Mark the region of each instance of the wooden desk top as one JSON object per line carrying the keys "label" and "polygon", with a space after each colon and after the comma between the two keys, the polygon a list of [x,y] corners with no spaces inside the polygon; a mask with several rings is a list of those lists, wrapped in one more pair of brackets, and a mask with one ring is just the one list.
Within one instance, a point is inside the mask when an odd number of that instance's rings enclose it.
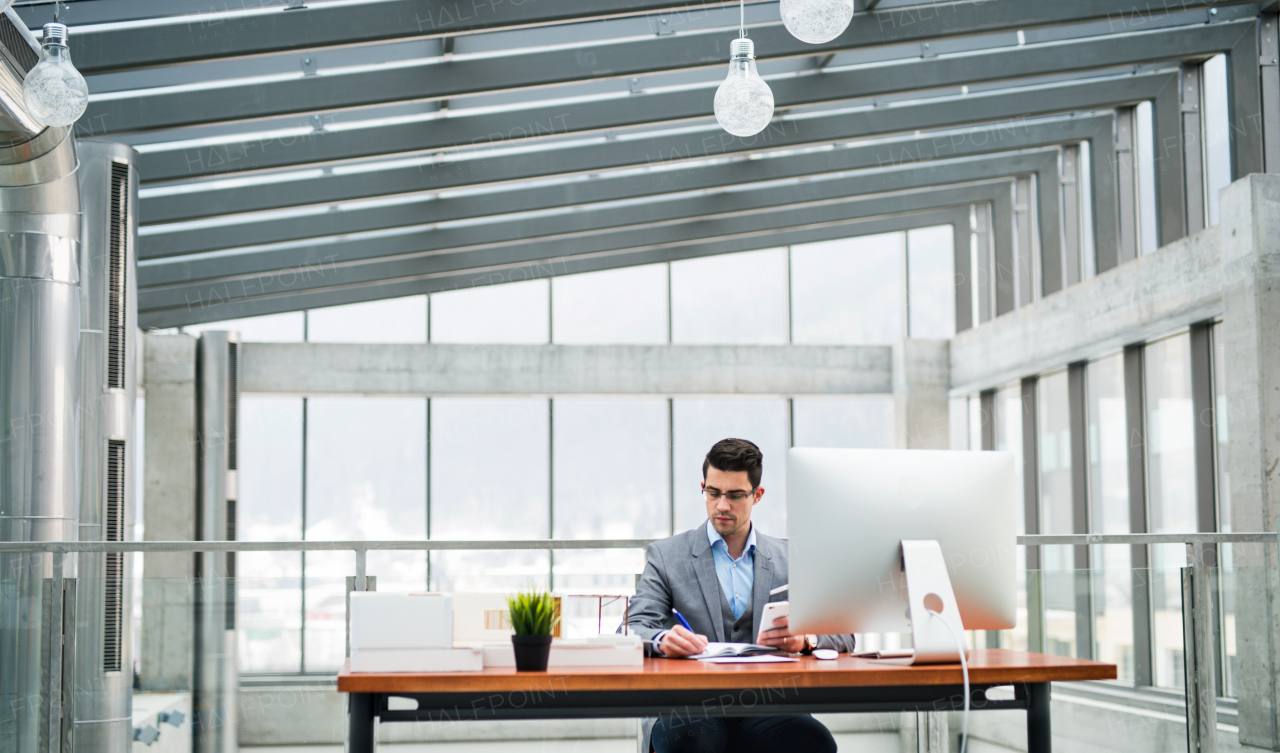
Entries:
{"label": "wooden desk top", "polygon": [[[823,661],[807,656],[794,663],[739,664],[711,664],[689,660],[646,658],[643,667],[563,667],[544,672],[516,672],[514,668],[489,668],[480,672],[434,673],[349,673],[346,663],[338,677],[338,692],[359,693],[448,693],[544,691],[553,686],[556,691],[612,691],[734,689],[781,683],[794,687],[859,687],[963,684],[960,664],[897,666],[844,655],[833,661]],[[1114,664],[1000,649],[977,649],[969,653],[970,683],[977,685],[1116,679],[1118,670]]]}

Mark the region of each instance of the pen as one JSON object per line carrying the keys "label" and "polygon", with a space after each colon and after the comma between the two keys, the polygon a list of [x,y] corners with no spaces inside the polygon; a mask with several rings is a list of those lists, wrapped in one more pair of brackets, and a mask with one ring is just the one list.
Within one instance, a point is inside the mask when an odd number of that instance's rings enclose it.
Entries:
{"label": "pen", "polygon": [[672,613],[674,614],[681,624],[684,627],[691,632],[694,632],[692,628],[687,621],[677,610],[673,608]]}

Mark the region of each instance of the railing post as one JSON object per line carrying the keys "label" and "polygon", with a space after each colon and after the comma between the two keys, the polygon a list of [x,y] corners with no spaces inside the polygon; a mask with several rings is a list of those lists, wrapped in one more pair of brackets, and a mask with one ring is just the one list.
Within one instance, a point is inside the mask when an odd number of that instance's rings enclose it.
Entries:
{"label": "railing post", "polygon": [[1188,567],[1183,570],[1183,604],[1188,753],[1217,753],[1217,699],[1216,647],[1214,632],[1213,598],[1208,558],[1208,545],[1201,543],[1187,544]]}
{"label": "railing post", "polygon": [[345,643],[346,649],[345,656],[350,657],[350,595],[352,591],[363,591],[370,590],[370,580],[366,574],[367,548],[358,546],[354,551],[356,560],[356,574],[354,578],[348,576],[345,600],[346,610],[344,614],[344,619],[346,636]]}

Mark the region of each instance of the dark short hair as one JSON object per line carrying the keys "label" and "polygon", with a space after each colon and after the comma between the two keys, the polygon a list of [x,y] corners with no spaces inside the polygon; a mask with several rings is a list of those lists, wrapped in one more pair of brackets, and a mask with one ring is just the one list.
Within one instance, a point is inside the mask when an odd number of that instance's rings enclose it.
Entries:
{"label": "dark short hair", "polygon": [[762,473],[763,454],[756,445],[748,440],[733,438],[728,438],[716,442],[707,454],[702,467],[703,479],[706,479],[708,467],[713,466],[720,471],[729,472],[745,471],[753,489],[759,486]]}

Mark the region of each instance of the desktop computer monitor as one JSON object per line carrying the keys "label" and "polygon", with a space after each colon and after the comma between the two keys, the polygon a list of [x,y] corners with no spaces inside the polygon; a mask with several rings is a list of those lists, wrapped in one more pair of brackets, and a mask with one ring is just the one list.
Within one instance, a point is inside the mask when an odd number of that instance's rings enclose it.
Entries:
{"label": "desktop computer monitor", "polygon": [[789,618],[792,633],[906,632],[910,630],[902,541],[935,540],[939,542],[964,629],[1006,630],[1015,626],[1015,565],[1016,556],[1014,455],[1006,452],[792,448],[788,456]]}

